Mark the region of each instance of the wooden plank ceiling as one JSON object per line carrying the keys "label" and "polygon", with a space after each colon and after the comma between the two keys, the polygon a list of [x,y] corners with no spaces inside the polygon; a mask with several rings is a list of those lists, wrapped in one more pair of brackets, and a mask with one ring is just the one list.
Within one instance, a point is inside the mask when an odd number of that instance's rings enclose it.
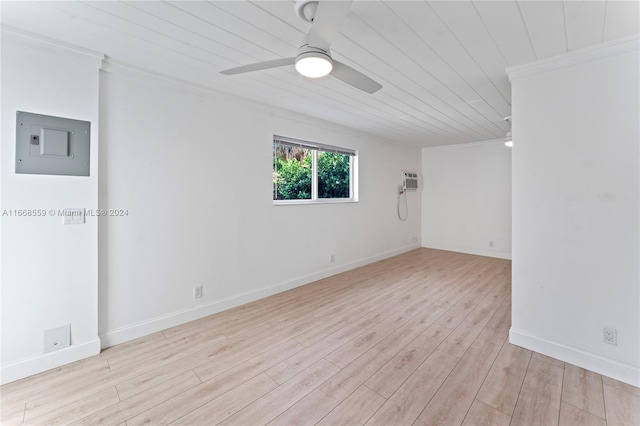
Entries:
{"label": "wooden plank ceiling", "polygon": [[511,94],[506,68],[638,33],[639,2],[635,1],[355,1],[349,15],[332,47],[333,57],[361,71],[383,84],[383,89],[371,96],[332,78],[313,80],[302,78],[291,67],[231,76],[219,75],[220,70],[260,61],[293,56],[311,25],[295,15],[293,1],[147,1],[1,2],[1,20],[6,27],[26,31],[105,54],[110,62],[136,67],[273,106],[295,111],[375,134],[394,142],[422,146],[443,145],[502,138],[508,128],[502,117],[510,115]]}

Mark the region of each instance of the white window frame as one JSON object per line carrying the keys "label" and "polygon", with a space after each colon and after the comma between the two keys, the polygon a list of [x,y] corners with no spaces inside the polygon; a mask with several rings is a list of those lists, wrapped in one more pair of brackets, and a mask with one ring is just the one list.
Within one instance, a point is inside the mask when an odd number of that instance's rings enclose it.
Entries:
{"label": "white window frame", "polygon": [[[352,149],[311,142],[282,136],[274,135],[273,140],[273,144],[280,143],[303,148],[310,149],[312,154],[312,168],[311,199],[273,200],[273,205],[321,204],[342,203],[353,203],[358,202],[358,151]],[[349,155],[350,160],[349,167],[350,177],[349,181],[350,189],[350,198],[318,198],[318,175],[317,170],[318,156],[318,152],[334,152]]]}

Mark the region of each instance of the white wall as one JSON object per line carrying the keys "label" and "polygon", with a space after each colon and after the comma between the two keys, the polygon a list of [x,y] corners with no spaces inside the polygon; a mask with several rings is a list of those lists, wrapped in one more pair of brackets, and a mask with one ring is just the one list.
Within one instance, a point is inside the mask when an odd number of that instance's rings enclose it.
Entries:
{"label": "white wall", "polygon": [[511,149],[504,146],[503,141],[489,141],[466,144],[422,149],[422,173],[423,179],[422,202],[422,246],[427,247],[501,258],[511,259]]}
{"label": "white wall", "polygon": [[[284,111],[273,110],[219,94],[192,91],[148,76],[124,76],[125,70],[113,68],[101,75],[101,146],[100,207],[129,209],[129,216],[109,218],[100,224],[100,335],[107,346],[283,290],[365,263],[420,246],[420,193],[409,195],[410,219],[401,223],[396,216],[396,192],[402,169],[420,170],[419,149],[391,145],[373,136]],[[274,133],[359,150],[359,203],[273,206],[272,201],[272,138]],[[204,285],[203,299],[192,299],[192,286]],[[335,263],[330,263],[330,254],[335,254]]]}
{"label": "white wall", "polygon": [[[640,385],[640,244],[639,84],[638,38],[589,49],[579,53],[512,70],[513,116],[513,313],[511,342],[636,385]],[[602,327],[617,328],[618,346],[603,344]]]}
{"label": "white wall", "polygon": [[[64,226],[60,217],[29,218],[1,217],[2,383],[5,383],[94,354],[103,346],[112,345],[420,246],[420,193],[410,196],[409,221],[401,222],[396,217],[396,191],[402,169],[420,170],[419,150],[391,144],[372,136],[306,117],[135,72],[135,79],[124,75],[132,71],[111,67],[108,73],[98,73],[102,56],[4,31],[2,35],[2,210],[37,208],[58,210],[67,207],[127,209],[127,217],[87,218],[86,225]],[[273,133],[359,149],[359,203],[315,205],[273,206],[271,198],[271,142]],[[92,123],[91,177],[15,175],[15,110],[88,120]],[[42,330],[70,323],[73,347],[42,355]],[[192,286],[204,285],[204,297],[193,300]],[[98,146],[98,130],[105,143]]]}
{"label": "white wall", "polygon": [[[101,58],[37,42],[3,30],[2,34],[1,119],[1,208],[3,213],[1,223],[1,334],[2,382],[4,383],[97,353],[100,348],[97,326],[98,225],[96,218],[88,218],[85,225],[62,225],[62,217],[14,217],[9,211],[17,209],[62,209],[66,207],[96,208],[98,199],[97,168],[98,133],[98,69]],[[91,121],[91,177],[77,177],[15,174],[16,110]],[[71,323],[71,347],[43,355],[43,330]]]}

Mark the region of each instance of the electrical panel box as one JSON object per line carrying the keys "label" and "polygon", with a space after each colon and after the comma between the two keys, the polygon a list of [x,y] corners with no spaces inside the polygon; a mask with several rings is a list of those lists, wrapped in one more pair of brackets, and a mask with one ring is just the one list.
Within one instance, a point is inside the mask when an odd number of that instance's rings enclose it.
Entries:
{"label": "electrical panel box", "polygon": [[16,167],[15,172],[19,174],[34,174],[84,176],[90,176],[90,122],[50,116],[18,111],[16,123]]}
{"label": "electrical panel box", "polygon": [[404,190],[410,191],[414,191],[418,189],[418,175],[416,172],[406,171],[402,171],[402,186]]}

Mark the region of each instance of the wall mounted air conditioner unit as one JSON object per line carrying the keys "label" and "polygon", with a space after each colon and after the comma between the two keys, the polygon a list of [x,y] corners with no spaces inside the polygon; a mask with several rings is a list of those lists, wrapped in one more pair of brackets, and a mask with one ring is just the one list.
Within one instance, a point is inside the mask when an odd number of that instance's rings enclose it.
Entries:
{"label": "wall mounted air conditioner unit", "polygon": [[418,175],[416,172],[406,171],[402,171],[402,185],[404,190],[410,191],[414,191],[418,189]]}

